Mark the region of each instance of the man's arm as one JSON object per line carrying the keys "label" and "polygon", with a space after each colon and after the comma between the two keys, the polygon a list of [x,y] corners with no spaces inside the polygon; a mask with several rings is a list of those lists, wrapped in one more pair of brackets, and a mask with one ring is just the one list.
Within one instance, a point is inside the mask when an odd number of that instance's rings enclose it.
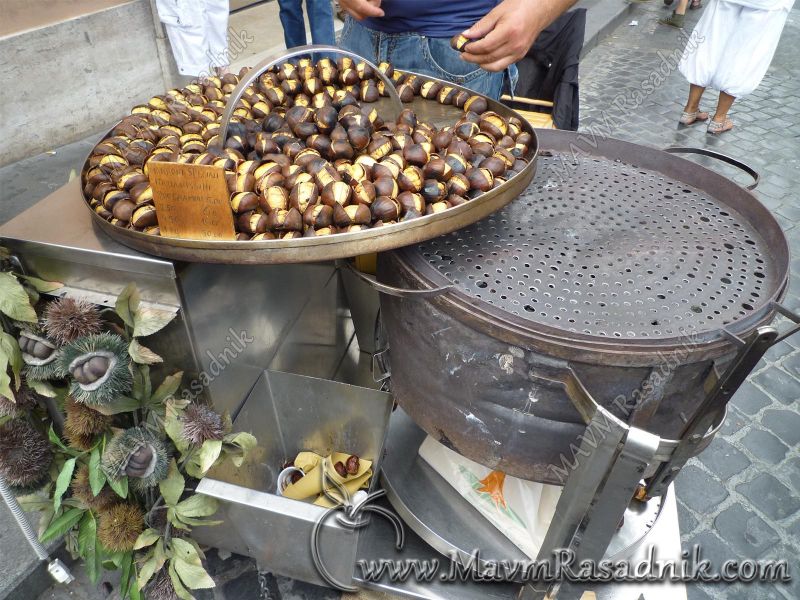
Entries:
{"label": "man's arm", "polygon": [[384,16],[384,11],[380,8],[381,0],[339,0],[340,7],[357,20],[362,20],[369,17],[374,17],[378,18]]}
{"label": "man's arm", "polygon": [[464,33],[465,37],[478,40],[468,44],[462,58],[467,61],[477,64],[489,71],[501,71],[511,64],[524,57],[541,31],[574,4],[577,0],[505,0]]}

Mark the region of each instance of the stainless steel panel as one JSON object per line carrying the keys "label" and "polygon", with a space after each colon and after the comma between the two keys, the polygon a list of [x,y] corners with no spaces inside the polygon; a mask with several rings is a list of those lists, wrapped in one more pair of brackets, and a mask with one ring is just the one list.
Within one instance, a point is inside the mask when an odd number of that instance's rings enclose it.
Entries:
{"label": "stainless steel panel", "polygon": [[[392,403],[389,393],[288,373],[264,371],[234,423],[234,429],[253,432],[260,444],[238,470],[227,465],[213,472],[198,485],[198,491],[219,499],[223,506],[222,513],[228,527],[202,529],[202,543],[246,554],[256,559],[262,567],[277,573],[313,583],[322,583],[311,560],[311,529],[326,511],[322,508],[274,495],[278,475],[284,461],[303,450],[311,450],[323,455],[336,451],[349,452],[374,461],[375,473],[380,469],[384,440]],[[355,561],[357,537],[331,520],[322,531],[322,552],[331,573],[340,581],[350,581]]]}
{"label": "stainless steel panel", "polygon": [[380,307],[380,298],[377,291],[354,274],[348,269],[339,269],[339,274],[344,290],[360,348],[363,352],[372,353],[376,352],[375,339],[375,329]]}

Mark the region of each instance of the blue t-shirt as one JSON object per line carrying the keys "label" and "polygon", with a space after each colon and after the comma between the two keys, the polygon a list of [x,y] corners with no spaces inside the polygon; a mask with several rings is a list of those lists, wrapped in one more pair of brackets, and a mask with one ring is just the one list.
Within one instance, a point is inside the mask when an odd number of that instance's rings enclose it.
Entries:
{"label": "blue t-shirt", "polygon": [[380,7],[385,13],[385,17],[364,19],[363,24],[368,28],[386,33],[403,33],[410,32],[431,37],[451,37],[469,28],[482,18],[498,4],[501,0],[382,0]]}

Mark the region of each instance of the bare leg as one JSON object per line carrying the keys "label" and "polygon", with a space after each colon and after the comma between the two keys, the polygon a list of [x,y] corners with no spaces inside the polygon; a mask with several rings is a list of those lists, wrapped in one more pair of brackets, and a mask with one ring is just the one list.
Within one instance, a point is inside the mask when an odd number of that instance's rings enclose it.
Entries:
{"label": "bare leg", "polygon": [[677,15],[685,15],[689,2],[689,0],[679,0],[678,4],[674,12]]}
{"label": "bare leg", "polygon": [[717,122],[724,123],[727,118],[728,113],[736,98],[724,92],[720,92],[717,108],[713,120]]}
{"label": "bare leg", "polygon": [[693,113],[698,111],[700,102],[706,88],[694,84],[690,84],[690,88],[688,100],[686,105],[684,111],[688,113]]}

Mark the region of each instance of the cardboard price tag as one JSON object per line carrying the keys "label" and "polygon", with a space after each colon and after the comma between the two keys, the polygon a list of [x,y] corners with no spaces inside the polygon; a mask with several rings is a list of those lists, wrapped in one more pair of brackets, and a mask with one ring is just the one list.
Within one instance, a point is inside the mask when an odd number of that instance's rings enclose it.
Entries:
{"label": "cardboard price tag", "polygon": [[215,166],[161,162],[149,162],[148,169],[154,203],[162,236],[187,239],[210,240],[234,240],[236,236],[228,191],[223,169]]}

